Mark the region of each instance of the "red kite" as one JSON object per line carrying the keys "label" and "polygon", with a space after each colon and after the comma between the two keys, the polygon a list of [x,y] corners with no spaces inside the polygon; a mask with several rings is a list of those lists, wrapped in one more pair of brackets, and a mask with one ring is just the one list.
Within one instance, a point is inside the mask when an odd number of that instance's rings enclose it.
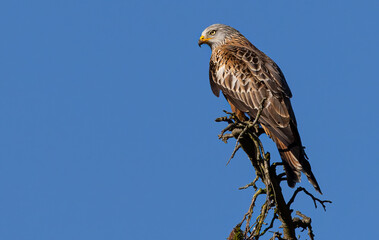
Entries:
{"label": "red kite", "polygon": [[212,52],[209,72],[211,89],[218,98],[220,91],[222,92],[239,119],[243,120],[247,119],[245,113],[255,119],[262,100],[265,99],[264,107],[260,117],[259,122],[266,133],[276,144],[283,162],[289,187],[294,187],[297,182],[300,182],[301,172],[305,174],[310,182],[318,192],[322,192],[313,174],[302,145],[295,116],[290,101],[292,94],[282,72],[273,60],[259,50],[252,44],[238,31],[232,27],[221,24],[215,24],[208,27],[203,31],[199,41],[199,46],[205,43],[211,47]]}

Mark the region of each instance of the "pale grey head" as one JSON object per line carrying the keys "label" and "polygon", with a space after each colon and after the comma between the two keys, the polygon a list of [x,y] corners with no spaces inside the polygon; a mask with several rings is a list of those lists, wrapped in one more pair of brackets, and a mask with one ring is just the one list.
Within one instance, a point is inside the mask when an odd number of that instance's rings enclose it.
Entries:
{"label": "pale grey head", "polygon": [[235,36],[242,36],[239,31],[229,26],[222,24],[213,24],[205,29],[202,33],[199,41],[198,42],[198,43],[200,47],[204,43],[208,45],[213,49],[218,46],[224,43],[228,39]]}

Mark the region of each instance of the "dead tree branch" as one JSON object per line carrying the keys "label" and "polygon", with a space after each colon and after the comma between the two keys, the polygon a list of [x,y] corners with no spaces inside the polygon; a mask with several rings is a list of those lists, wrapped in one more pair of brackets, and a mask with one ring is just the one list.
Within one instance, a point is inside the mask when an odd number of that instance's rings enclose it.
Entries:
{"label": "dead tree branch", "polygon": [[[275,219],[281,222],[282,233],[277,230],[270,239],[279,239],[296,240],[296,228],[308,229],[308,235],[313,240],[314,236],[311,224],[311,219],[298,211],[295,213],[303,219],[296,217],[292,219],[292,212],[291,205],[295,200],[298,193],[302,191],[312,198],[316,208],[318,201],[326,211],[325,203],[332,203],[328,200],[321,200],[315,197],[302,187],[298,187],[288,202],[284,199],[280,182],[286,179],[283,173],[277,174],[276,167],[283,164],[279,163],[270,164],[270,154],[265,151],[259,137],[263,131],[259,124],[259,118],[264,106],[264,101],[262,101],[257,113],[257,117],[252,121],[239,121],[234,114],[226,112],[228,116],[216,119],[217,122],[227,122],[228,126],[220,132],[219,138],[227,143],[230,138],[236,138],[236,143],[234,149],[228,162],[229,163],[239,149],[243,149],[247,155],[255,170],[256,176],[252,182],[238,189],[246,189],[253,185],[255,192],[253,195],[251,203],[247,212],[240,223],[234,228],[228,239],[239,240],[257,240],[268,232],[274,227]],[[259,195],[266,195],[266,200],[262,205],[255,222],[251,224],[257,199]],[[264,185],[264,188],[258,188],[256,184],[259,178]],[[265,223],[266,219],[268,215],[273,216],[269,225]],[[242,224],[245,224],[245,230],[241,231]],[[263,225],[268,225],[263,231],[262,229]]]}
{"label": "dead tree branch", "polygon": [[302,187],[298,187],[291,198],[288,202],[287,204],[290,208],[291,205],[294,201],[298,193],[302,191],[312,198],[312,199],[314,203],[315,208],[317,208],[317,202],[319,202],[322,206],[325,212],[326,210],[325,202],[326,203],[332,203],[332,201],[328,200],[321,200],[315,197],[314,196],[313,194],[309,193],[306,189]]}

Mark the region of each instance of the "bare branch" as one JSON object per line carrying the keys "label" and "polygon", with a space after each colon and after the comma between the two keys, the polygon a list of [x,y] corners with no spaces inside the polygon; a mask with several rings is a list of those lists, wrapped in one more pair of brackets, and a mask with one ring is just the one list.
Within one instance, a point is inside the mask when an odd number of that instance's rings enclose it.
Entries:
{"label": "bare branch", "polygon": [[315,208],[317,208],[317,202],[319,202],[322,206],[325,212],[326,210],[325,202],[326,203],[332,203],[332,201],[328,200],[321,200],[315,197],[304,188],[302,187],[298,187],[289,201],[288,201],[287,205],[289,208],[294,201],[298,193],[302,191],[312,198],[312,199],[314,203]]}
{"label": "bare branch", "polygon": [[[325,203],[332,203],[328,200],[321,200],[315,197],[305,189],[300,187],[296,189],[288,202],[284,198],[280,184],[286,178],[285,173],[277,174],[276,167],[284,164],[276,162],[270,165],[270,153],[265,152],[263,145],[258,136],[264,132],[259,125],[259,119],[264,107],[264,103],[265,99],[263,99],[254,120],[244,121],[240,121],[235,114],[224,111],[228,116],[216,119],[216,121],[228,122],[228,126],[220,132],[219,138],[226,142],[233,137],[236,139],[236,144],[227,164],[233,159],[237,151],[242,148],[246,153],[255,170],[256,176],[252,182],[238,189],[246,189],[253,185],[255,192],[252,198],[248,211],[244,215],[242,220],[233,230],[228,239],[232,240],[257,240],[268,232],[273,228],[275,220],[278,219],[281,223],[282,233],[277,231],[272,236],[271,240],[280,239],[293,240],[297,239],[295,230],[298,228],[308,229],[308,234],[311,240],[314,239],[311,223],[311,219],[298,211],[295,213],[303,219],[297,217],[292,218],[292,212],[291,205],[295,200],[298,193],[302,191],[312,198],[316,208],[318,202],[326,209]],[[254,208],[257,202],[258,195],[266,194],[266,199],[261,207],[260,212],[254,212]],[[263,225],[267,225],[265,221],[271,210],[272,218],[269,225],[262,231]],[[256,183],[260,178],[265,187],[257,189]],[[251,224],[253,214],[258,215],[255,222]],[[244,231],[241,230],[242,224],[245,224]]]}
{"label": "bare branch", "polygon": [[232,159],[232,157],[233,159],[236,153],[241,147],[241,145],[240,144],[236,144],[236,145],[233,151],[231,156],[228,161],[226,165],[228,165]]}
{"label": "bare branch", "polygon": [[275,212],[269,226],[265,229],[263,231],[260,235],[261,236],[263,236],[268,230],[272,228],[274,223],[277,218],[278,220],[278,217],[276,213]]}
{"label": "bare branch", "polygon": [[256,192],[258,189],[256,185],[256,183],[259,179],[259,178],[257,175],[256,178],[253,180],[254,181],[244,186],[239,188],[239,190],[246,189],[251,186],[253,186],[253,187],[255,190]]}

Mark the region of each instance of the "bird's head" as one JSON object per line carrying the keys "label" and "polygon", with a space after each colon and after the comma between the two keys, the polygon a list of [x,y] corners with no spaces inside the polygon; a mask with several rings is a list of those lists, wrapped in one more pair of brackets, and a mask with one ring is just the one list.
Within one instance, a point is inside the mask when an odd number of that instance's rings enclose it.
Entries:
{"label": "bird's head", "polygon": [[199,47],[200,46],[205,43],[205,44],[209,45],[212,49],[217,46],[224,43],[226,39],[230,38],[234,35],[240,35],[240,33],[235,29],[229,26],[222,24],[213,24],[205,29],[202,33],[200,38],[198,42]]}

